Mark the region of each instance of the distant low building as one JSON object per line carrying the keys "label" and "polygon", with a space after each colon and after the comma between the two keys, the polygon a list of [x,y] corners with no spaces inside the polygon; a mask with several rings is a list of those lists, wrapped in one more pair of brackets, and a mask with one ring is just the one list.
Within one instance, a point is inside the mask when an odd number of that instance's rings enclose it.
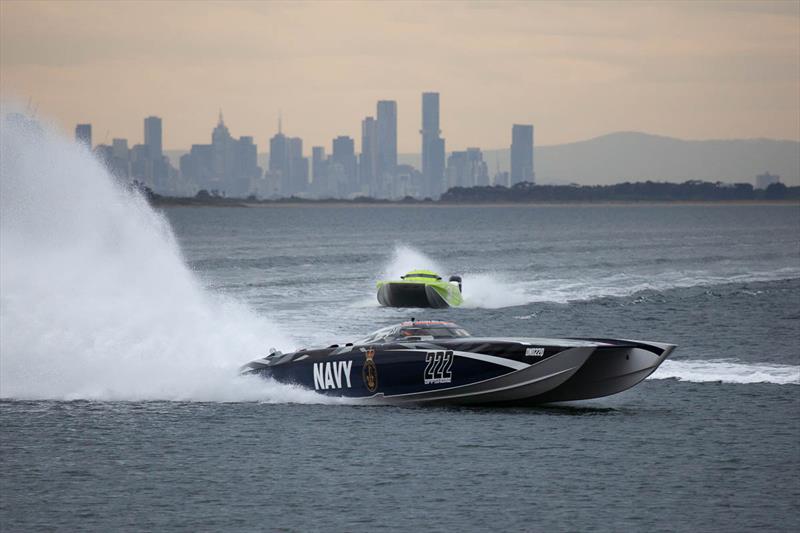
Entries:
{"label": "distant low building", "polygon": [[484,162],[482,153],[479,148],[469,148],[465,151],[454,151],[448,158],[446,173],[447,183],[448,188],[457,187],[465,187],[484,186],[489,184],[488,171],[487,164]]}
{"label": "distant low building", "polygon": [[131,176],[130,159],[130,153],[127,139],[119,138],[113,138],[110,152],[110,157],[106,162],[112,173],[117,177],[125,181],[129,180]]}
{"label": "distant low building", "polygon": [[398,165],[395,169],[394,177],[389,183],[388,198],[396,200],[403,199],[407,197],[419,198],[422,197],[423,178],[422,173],[410,165]]}
{"label": "distant low building", "polygon": [[755,185],[755,189],[766,189],[770,185],[776,183],[780,183],[780,176],[771,174],[768,172],[763,172],[765,173],[756,176]]}
{"label": "distant low building", "polygon": [[498,186],[510,187],[510,173],[507,171],[498,171],[494,177],[493,185]]}
{"label": "distant low building", "polygon": [[91,124],[77,124],[75,130],[75,137],[76,141],[82,143],[90,149],[92,148],[92,128]]}

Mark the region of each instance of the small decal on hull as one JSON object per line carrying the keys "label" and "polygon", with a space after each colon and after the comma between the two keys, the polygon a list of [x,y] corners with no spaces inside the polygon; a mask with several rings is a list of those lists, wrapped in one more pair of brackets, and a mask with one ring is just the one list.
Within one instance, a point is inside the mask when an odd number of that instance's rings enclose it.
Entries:
{"label": "small decal on hull", "polygon": [[545,348],[539,347],[535,347],[537,348],[526,348],[526,352],[525,355],[527,356],[538,357],[543,357],[545,354]]}
{"label": "small decal on hull", "polygon": [[374,362],[375,350],[372,348],[368,348],[365,352],[366,359],[362,371],[362,378],[366,388],[370,392],[375,392],[378,387],[378,378],[377,367]]}
{"label": "small decal on hull", "polygon": [[428,352],[426,355],[426,366],[424,372],[424,384],[439,384],[452,382],[452,377],[453,351],[440,351],[436,352]]}
{"label": "small decal on hull", "polygon": [[351,379],[350,375],[352,366],[352,361],[333,361],[335,362],[313,363],[313,373],[315,390],[325,390],[347,388],[351,388]]}

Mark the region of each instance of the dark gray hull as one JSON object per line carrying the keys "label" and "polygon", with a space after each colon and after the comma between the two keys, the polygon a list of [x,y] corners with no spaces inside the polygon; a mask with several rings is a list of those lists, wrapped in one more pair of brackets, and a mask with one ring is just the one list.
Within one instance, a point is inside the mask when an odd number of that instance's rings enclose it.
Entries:
{"label": "dark gray hull", "polygon": [[381,305],[391,307],[447,308],[450,306],[435,289],[423,283],[386,283],[379,288],[377,295],[377,299]]}
{"label": "dark gray hull", "polygon": [[597,348],[581,367],[560,385],[542,394],[522,401],[516,404],[534,404],[583,400],[604,397],[619,393],[631,388],[650,376],[663,362],[676,347],[672,345],[649,343],[647,348],[633,346]]}
{"label": "dark gray hull", "polygon": [[246,373],[257,374],[282,382],[300,385],[327,395],[340,396],[370,403],[488,405],[530,405],[597,398],[618,393],[636,385],[656,370],[674,349],[673,345],[620,340],[566,339],[503,339],[467,337],[461,339],[403,342],[358,346],[349,345],[302,351],[253,361],[242,370]]}

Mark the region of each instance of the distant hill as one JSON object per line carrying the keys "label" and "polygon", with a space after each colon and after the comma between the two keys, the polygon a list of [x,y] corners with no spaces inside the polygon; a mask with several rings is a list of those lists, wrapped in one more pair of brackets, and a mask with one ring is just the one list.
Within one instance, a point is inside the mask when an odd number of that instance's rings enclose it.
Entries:
{"label": "distant hill", "polygon": [[739,181],[752,183],[756,175],[766,171],[780,175],[783,182],[790,185],[800,185],[800,142],[763,139],[691,141],[634,132],[619,132],[584,141],[561,145],[540,147],[535,154],[535,167],[538,181],[565,182],[578,182],[584,184],[610,184],[625,181],[657,180],[662,181],[681,181],[693,179],[730,182]]}
{"label": "distant hill", "polygon": [[[800,143],[793,141],[759,139],[691,141],[637,132],[617,132],[579,142],[549,146],[536,146],[534,156],[537,182],[556,184],[612,184],[627,181],[664,181],[681,182],[692,179],[712,181],[753,183],[755,176],[766,171],[781,176],[781,181],[788,185],[800,185]],[[488,164],[490,176],[494,175],[497,169],[509,170],[509,149],[484,150],[484,159]],[[404,154],[399,157],[405,163],[419,165],[419,154]]]}
{"label": "distant hill", "polygon": [[[781,181],[788,185],[800,185],[800,143],[793,141],[762,139],[747,139],[691,141],[637,132],[617,132],[579,142],[549,146],[536,146],[534,156],[537,182],[555,184],[579,183],[588,185],[650,180],[680,182],[693,179],[709,181],[738,182],[753,183],[755,176],[766,171],[781,176]],[[491,177],[498,170],[509,170],[509,149],[483,151]],[[399,162],[420,168],[420,154],[399,154]],[[182,150],[168,153],[176,166]],[[259,154],[259,163],[265,167],[266,154]]]}

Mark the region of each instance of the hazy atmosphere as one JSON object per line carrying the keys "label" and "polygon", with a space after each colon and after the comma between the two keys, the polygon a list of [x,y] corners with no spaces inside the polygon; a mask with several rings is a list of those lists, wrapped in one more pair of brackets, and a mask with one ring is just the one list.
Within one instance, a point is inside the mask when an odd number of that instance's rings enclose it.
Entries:
{"label": "hazy atmosphere", "polygon": [[592,1],[387,2],[35,1],[0,0],[0,531],[45,531],[296,531],[799,532],[800,517],[800,2]]}
{"label": "hazy atmosphere", "polygon": [[537,146],[573,142],[616,131],[640,131],[687,139],[766,138],[800,140],[800,2],[569,2],[322,3],[242,2],[25,2],[4,0],[0,5],[0,86],[3,98],[33,105],[41,116],[55,119],[66,132],[81,122],[92,123],[98,143],[115,137],[141,139],[141,119],[149,114],[163,117],[165,149],[186,149],[193,143],[206,142],[221,108],[230,128],[264,146],[275,132],[280,111],[286,133],[303,137],[308,145],[325,145],[336,135],[358,136],[361,117],[373,113],[377,99],[397,100],[399,152],[419,152],[420,92],[435,91],[441,94],[441,128],[449,151],[478,145],[486,149],[509,147],[511,123],[535,123]]}

